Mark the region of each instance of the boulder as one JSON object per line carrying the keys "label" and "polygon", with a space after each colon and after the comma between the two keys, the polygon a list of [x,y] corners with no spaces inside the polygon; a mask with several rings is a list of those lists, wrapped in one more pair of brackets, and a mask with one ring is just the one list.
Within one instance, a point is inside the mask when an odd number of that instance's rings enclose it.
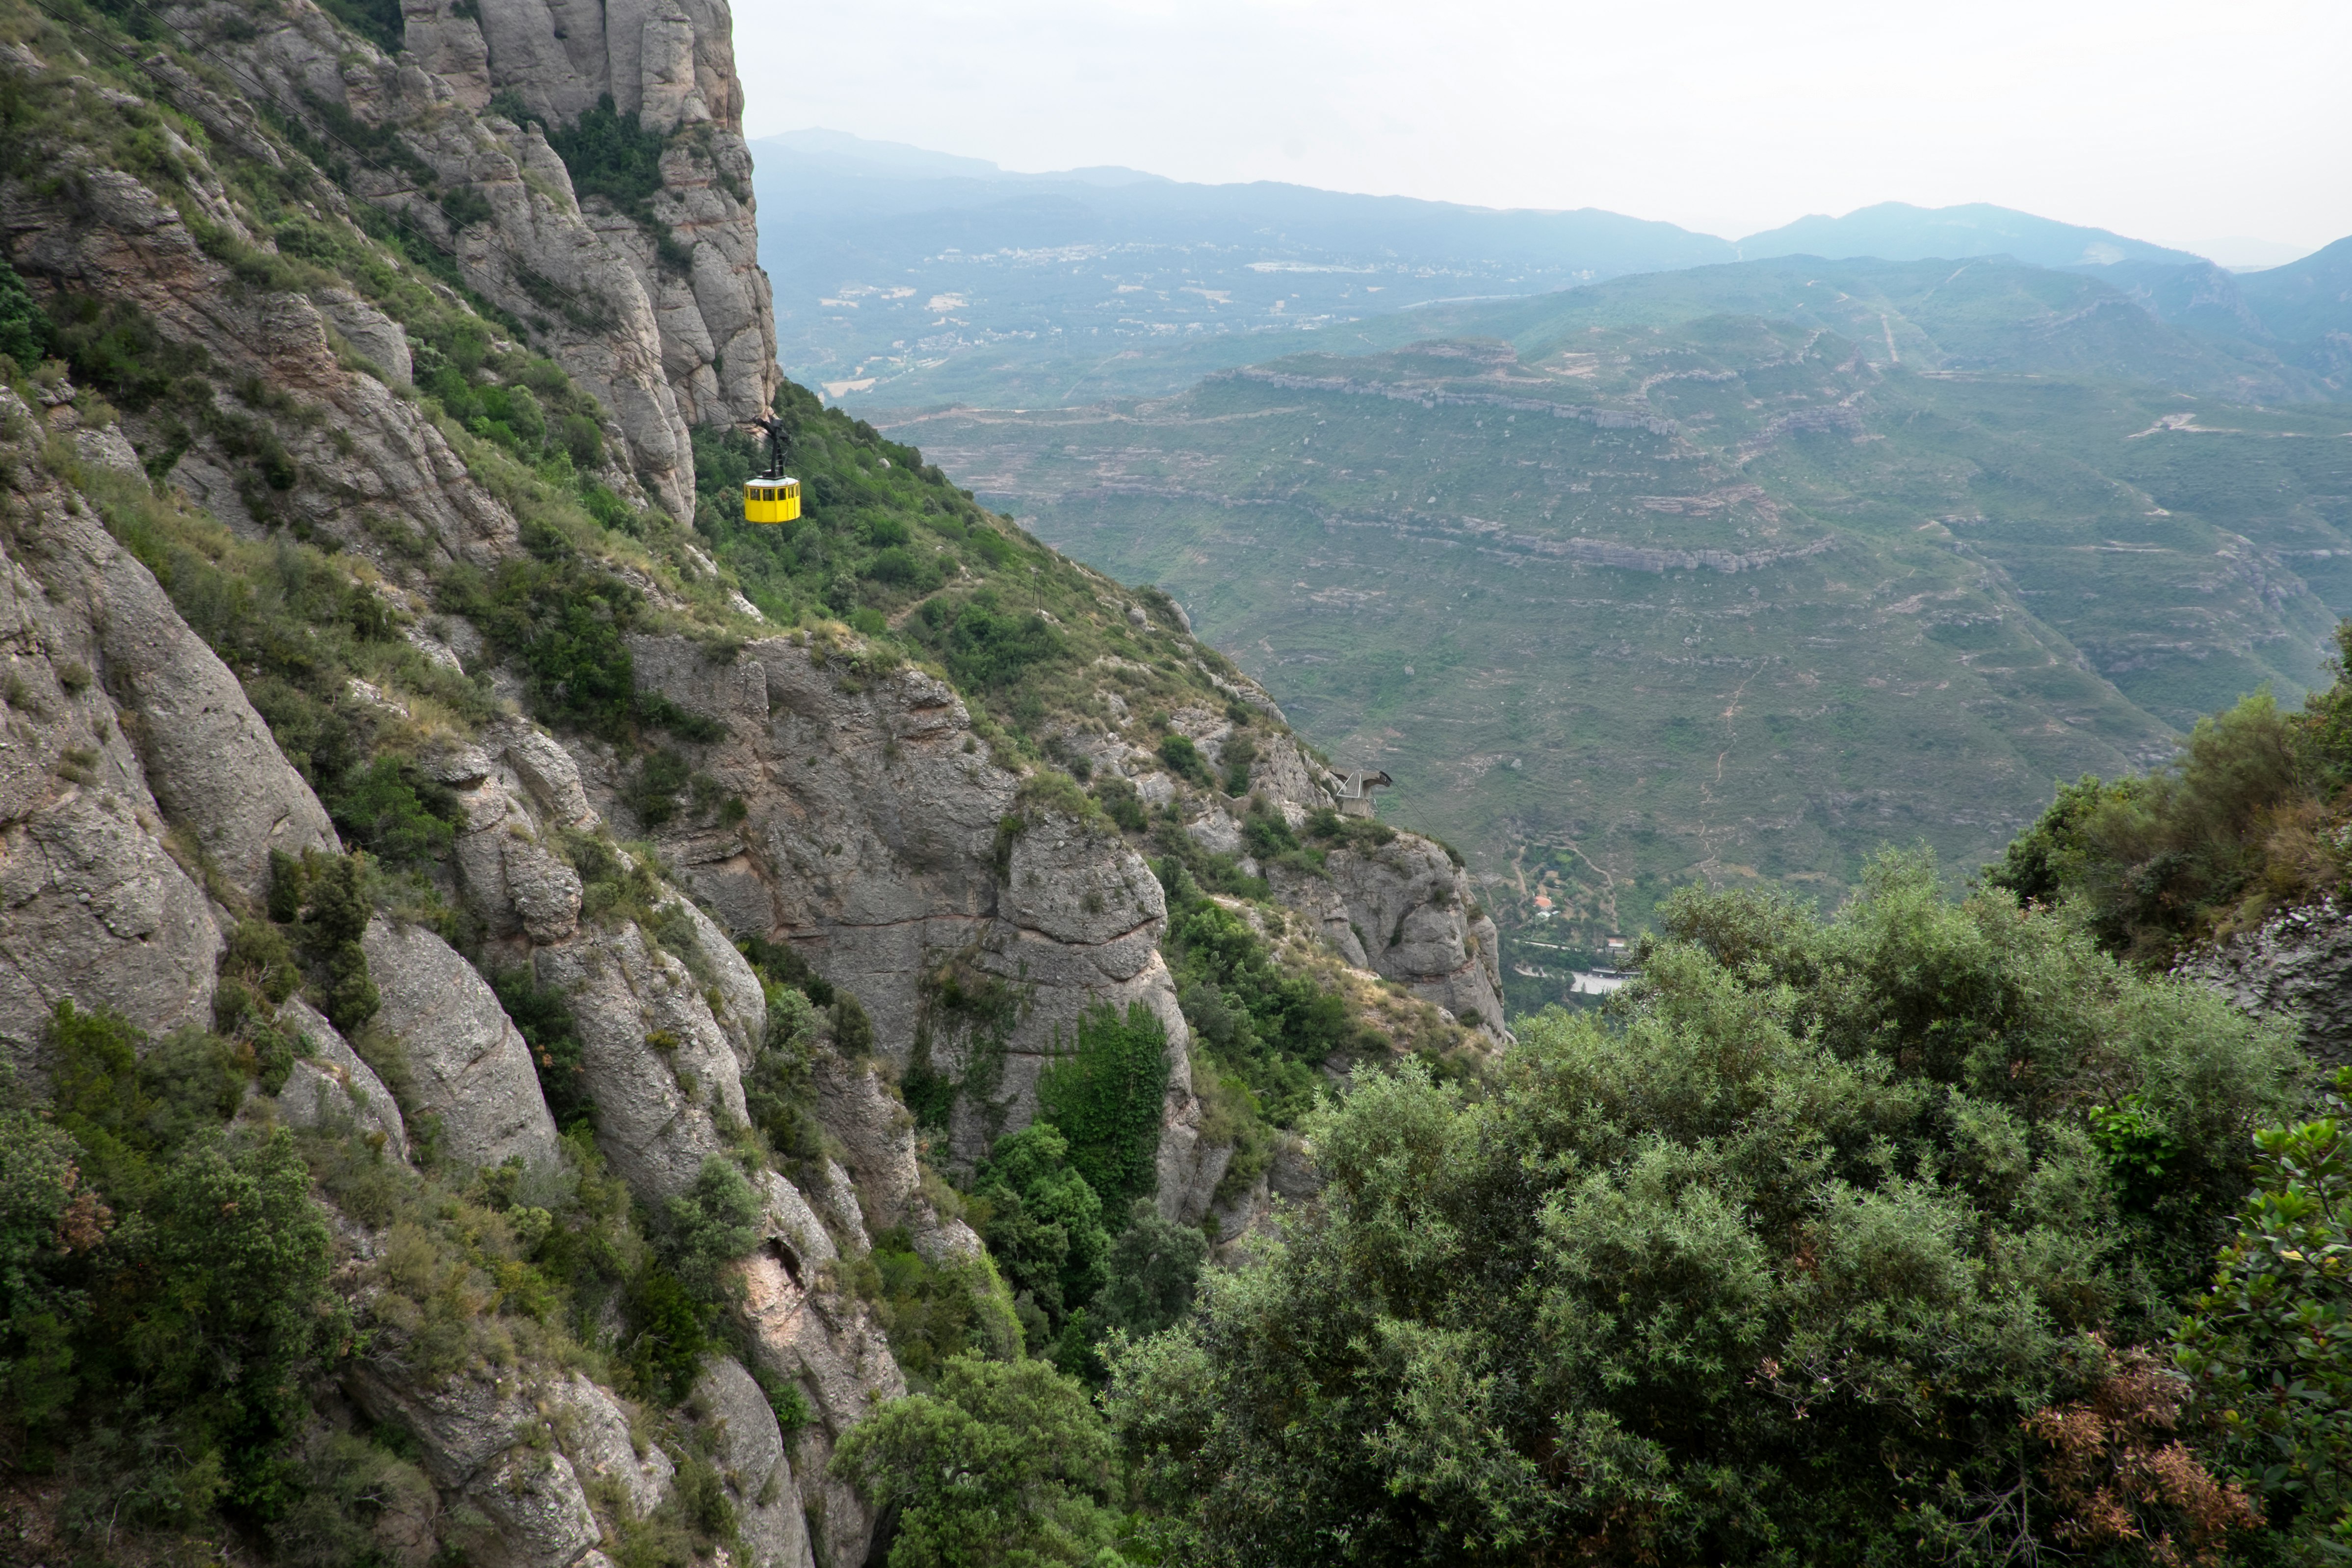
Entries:
{"label": "boulder", "polygon": [[396,1160],[408,1158],[406,1132],[397,1103],[380,1078],[326,1018],[298,996],[278,1010],[278,1026],[296,1035],[301,1043],[296,1062],[276,1099],[278,1117],[289,1124],[307,1128],[351,1128],[371,1142],[381,1139],[381,1147]]}
{"label": "boulder", "polygon": [[776,1418],[759,1383],[735,1360],[721,1356],[710,1360],[690,1400],[696,1415],[714,1437],[711,1457],[734,1507],[748,1568],[814,1568],[800,1492]]}
{"label": "boulder", "polygon": [[615,930],[583,930],[563,942],[536,949],[530,958],[540,984],[565,993],[578,1029],[586,1091],[594,1103],[597,1141],[614,1171],[646,1202],[657,1205],[691,1187],[707,1158],[730,1147],[720,1124],[740,1126],[748,1121],[736,1050],[687,965],[629,923]]}
{"label": "boulder", "polygon": [[557,1132],[541,1094],[529,1047],[479,974],[439,937],[419,927],[399,927],[379,916],[367,927],[362,944],[383,1005],[373,1026],[397,1042],[407,1067],[409,1101],[404,1105],[413,1135],[421,1119],[434,1118],[439,1152],[446,1159],[466,1166],[495,1165],[518,1156],[535,1167],[557,1159]]}

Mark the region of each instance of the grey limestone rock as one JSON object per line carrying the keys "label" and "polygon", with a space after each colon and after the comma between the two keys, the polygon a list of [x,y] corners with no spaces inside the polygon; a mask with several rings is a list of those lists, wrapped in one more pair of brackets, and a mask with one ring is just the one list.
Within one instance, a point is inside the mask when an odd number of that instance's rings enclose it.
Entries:
{"label": "grey limestone rock", "polygon": [[614,1169],[640,1196],[656,1205],[688,1190],[708,1157],[727,1150],[721,1122],[741,1125],[747,1119],[736,1050],[688,967],[630,923],[616,930],[583,930],[566,942],[536,949],[531,958],[540,984],[563,991],[570,1002],[582,1040],[582,1066],[596,1111],[597,1142]]}
{"label": "grey limestone rock", "polygon": [[1501,1038],[1506,1034],[1496,934],[1491,919],[1477,913],[1467,879],[1438,845],[1417,835],[1401,833],[1391,843],[1372,848],[1332,848],[1326,856],[1326,878],[1277,868],[1272,878],[1277,898],[1310,919],[1349,962],[1405,984],[1414,994]]}
{"label": "grey limestone rock", "polygon": [[1239,824],[1220,805],[1212,805],[1198,816],[1185,825],[1185,832],[1196,844],[1213,854],[1235,855],[1241,851],[1243,841]]}
{"label": "grey limestone rock", "polygon": [[543,842],[533,816],[478,748],[467,748],[465,753],[439,760],[442,773],[472,773],[478,759],[483,767],[459,796],[466,824],[455,845],[455,857],[466,901],[495,938],[526,934],[532,942],[555,942],[570,936],[577,926],[583,888],[575,870]]}
{"label": "grey limestone rock", "polygon": [[404,327],[347,289],[330,289],[314,300],[336,332],[362,357],[379,371],[389,384],[396,386],[410,383],[414,374],[413,356]]}
{"label": "grey limestone rock", "polygon": [[879,1401],[899,1397],[908,1390],[883,1333],[864,1304],[772,1245],[739,1264],[740,1289],[736,1309],[743,1322],[755,1364],[772,1376],[799,1386],[808,1397],[816,1418],[797,1437],[793,1464],[820,1531],[820,1562],[863,1563],[872,1538],[874,1516],[852,1487],[827,1473],[834,1445]]}
{"label": "grey limestone rock", "polygon": [[[992,1138],[1027,1124],[1044,1067],[1074,1044],[1076,1022],[1092,1008],[1141,1003],[1168,1030],[1176,1099],[1189,1099],[1189,1073],[1178,1069],[1189,1039],[1158,944],[1165,901],[1147,864],[1115,836],[1034,807],[998,860],[1000,823],[1015,809],[1019,778],[994,763],[951,689],[914,668],[864,680],[786,637],[758,641],[719,662],[683,637],[632,639],[639,684],[723,725],[727,738],[699,749],[697,764],[751,807],[742,823],[665,827],[656,840],[664,857],[729,931],[791,943],[827,981],[856,994],[874,1021],[877,1049],[903,1071],[920,1035],[936,1070],[964,1080],[951,1131],[952,1157],[974,1161]],[[933,1006],[927,984],[950,962],[1004,997],[1003,1013],[984,1029]],[[610,776],[591,781],[607,812],[625,812]]]}
{"label": "grey limestone rock", "polygon": [[828,1050],[818,1055],[814,1068],[818,1119],[844,1152],[855,1180],[832,1183],[836,1194],[846,1188],[853,1212],[862,1201],[865,1215],[878,1229],[904,1226],[917,1251],[934,1264],[978,1256],[983,1249],[976,1234],[960,1219],[942,1216],[923,1192],[912,1117],[887,1084],[875,1061],[847,1062]]}
{"label": "grey limestone rock", "polygon": [[613,1485],[628,1512],[640,1519],[650,1514],[667,1495],[677,1467],[658,1447],[648,1444],[641,1454],[633,1438],[628,1417],[613,1395],[586,1377],[576,1373],[551,1392],[546,1403],[554,1410],[554,1424],[562,1447],[585,1486],[605,1481]]}
{"label": "grey limestone rock", "polygon": [[[223,390],[253,376],[302,406],[300,417],[268,417],[296,464],[296,484],[274,503],[289,521],[315,528],[395,573],[408,569],[369,529],[370,521],[419,537],[436,558],[491,563],[518,548],[515,519],[477,480],[421,409],[399,397],[378,378],[339,363],[330,337],[329,311],[305,296],[247,288],[197,244],[177,205],[102,160],[89,174],[86,200],[11,184],[4,215],[19,269],[139,309],[166,342],[204,349]],[[342,45],[323,15],[305,7],[247,45],[252,76],[281,89],[281,107],[307,113],[305,93],[341,102],[347,89],[336,62]],[[236,488],[237,463],[201,431],[169,478],[232,527],[263,531]],[[241,239],[266,247],[224,202],[197,215]],[[131,440],[152,453],[163,437],[160,426],[144,414],[126,421]],[[201,153],[190,148],[182,161],[198,187],[212,177]]]}
{"label": "grey limestone rock", "polygon": [[2352,1065],[2352,922],[2343,906],[2333,899],[2273,915],[2257,928],[2190,954],[2173,973],[2218,990],[2240,1008],[2258,1016],[2292,1021],[2305,1051],[2326,1068]]}
{"label": "grey limestone rock", "polygon": [[208,1019],[222,939],[202,886],[165,845],[170,823],[134,739],[145,730],[136,710],[118,704],[104,679],[104,568],[121,555],[78,493],[47,471],[37,445],[38,418],[10,389],[0,387],[0,430],[13,426],[33,439],[8,443],[10,537],[0,549],[0,1053],[25,1071],[41,1071],[45,1027],[59,1001],[114,1008],[152,1036]]}
{"label": "grey limestone rock", "polygon": [[531,1166],[548,1164],[557,1158],[557,1133],[541,1091],[528,1047],[479,973],[439,937],[419,927],[398,927],[378,916],[369,926],[362,942],[383,1005],[373,1025],[398,1042],[408,1066],[412,1100],[404,1108],[412,1122],[427,1115],[436,1120],[442,1155],[462,1165],[488,1166],[519,1156]]}
{"label": "grey limestone rock", "polygon": [[712,1430],[716,1439],[712,1458],[734,1506],[749,1568],[814,1568],[800,1493],[775,1416],[756,1380],[735,1360],[723,1356],[711,1359],[696,1388],[691,1404],[701,1422]]}
{"label": "grey limestone rock", "polygon": [[[467,1371],[439,1384],[419,1383],[399,1365],[380,1358],[356,1362],[344,1377],[344,1389],[371,1418],[405,1431],[416,1441],[424,1469],[439,1488],[471,1503],[497,1530],[496,1558],[515,1568],[576,1568],[604,1535],[574,1465],[581,1436],[599,1445],[606,1433],[605,1410],[619,1415],[608,1397],[575,1378],[542,1387]],[[625,1453],[628,1444],[624,1419],[620,1441]]]}
{"label": "grey limestone rock", "polygon": [[137,720],[132,732],[151,786],[168,817],[189,827],[228,879],[252,896],[267,891],[270,851],[339,850],[340,843],[324,809],[283,754],[234,675],[184,622],[145,565],[118,546],[86,512],[58,532],[58,542],[69,556],[56,565],[73,574],[91,598],[107,687]]}
{"label": "grey limestone rock", "polygon": [[376,1074],[327,1019],[297,996],[278,1010],[278,1024],[302,1037],[309,1054],[299,1057],[276,1100],[279,1119],[297,1127],[330,1127],[347,1121],[365,1138],[382,1137],[383,1150],[395,1159],[406,1160],[408,1149],[405,1129],[395,1100]]}

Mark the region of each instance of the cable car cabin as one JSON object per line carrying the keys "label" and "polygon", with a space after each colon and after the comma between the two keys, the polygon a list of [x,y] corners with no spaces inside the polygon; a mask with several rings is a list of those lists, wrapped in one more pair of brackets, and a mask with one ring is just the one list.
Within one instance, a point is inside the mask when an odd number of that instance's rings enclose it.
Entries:
{"label": "cable car cabin", "polygon": [[801,485],[796,479],[789,477],[757,477],[747,479],[744,486],[744,518],[749,522],[772,524],[795,521],[801,517]]}

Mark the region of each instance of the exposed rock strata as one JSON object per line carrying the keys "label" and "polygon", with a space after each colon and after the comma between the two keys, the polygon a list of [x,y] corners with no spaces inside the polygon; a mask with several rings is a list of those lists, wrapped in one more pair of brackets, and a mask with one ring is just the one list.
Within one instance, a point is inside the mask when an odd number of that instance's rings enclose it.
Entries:
{"label": "exposed rock strata", "polygon": [[757,1382],[732,1358],[713,1358],[695,1390],[693,1404],[700,1419],[716,1434],[712,1462],[719,1472],[737,1517],[738,1530],[747,1554],[747,1568],[815,1568],[799,1490],[775,1416]]}
{"label": "exposed rock strata", "polygon": [[[1173,1068],[1190,1038],[1157,944],[1166,910],[1149,866],[1117,837],[1034,809],[999,850],[1003,822],[1016,811],[1019,779],[994,763],[952,689],[914,668],[867,679],[784,637],[752,643],[722,663],[683,637],[634,640],[639,685],[726,727],[729,738],[699,749],[698,768],[748,805],[740,824],[666,829],[657,839],[664,856],[730,931],[792,943],[823,976],[855,994],[874,1020],[877,1047],[903,1070],[922,1044],[932,1069],[962,1082],[950,1136],[956,1159],[976,1161],[992,1136],[1025,1125],[1034,1113],[1036,1079],[1055,1055],[1072,1048],[1078,1019],[1094,1007],[1142,1003],[1167,1028]],[[1002,1014],[983,1025],[933,1004],[940,966],[951,963],[1001,989]],[[604,811],[626,815],[609,765],[593,761],[589,772]],[[1171,1114],[1190,1098],[1189,1073],[1173,1071]]]}
{"label": "exposed rock strata", "polygon": [[[495,561],[516,547],[516,521],[467,472],[463,462],[417,405],[398,398],[383,379],[341,363],[329,335],[331,319],[352,322],[366,335],[390,337],[354,310],[347,290],[329,289],[323,307],[304,296],[248,286],[201,247],[180,209],[131,174],[104,166],[83,166],[68,183],[0,182],[0,226],[15,267],[45,294],[61,287],[120,300],[143,311],[166,341],[203,350],[222,389],[250,380],[292,399],[301,415],[271,421],[298,468],[294,484],[270,502],[278,513],[374,554],[383,549],[362,525],[370,515],[395,517],[440,560]],[[261,529],[233,477],[238,466],[200,431],[170,476],[209,510],[234,525]],[[245,243],[268,246],[247,231],[223,197],[207,203],[203,164],[191,158],[199,217]],[[148,450],[166,445],[160,430],[134,431]],[[97,154],[68,152],[62,161],[70,164]]]}
{"label": "exposed rock strata", "polygon": [[2253,930],[2193,953],[2173,972],[2220,991],[2238,1006],[2259,1016],[2286,1018],[2295,1025],[2304,1048],[2317,1061],[2329,1067],[2352,1065],[2352,921],[2339,903],[2332,900],[2276,914]]}

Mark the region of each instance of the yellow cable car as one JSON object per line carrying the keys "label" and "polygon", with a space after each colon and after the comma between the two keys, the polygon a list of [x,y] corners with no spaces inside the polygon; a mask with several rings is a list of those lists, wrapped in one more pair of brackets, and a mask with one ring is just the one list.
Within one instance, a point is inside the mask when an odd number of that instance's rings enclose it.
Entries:
{"label": "yellow cable car", "polygon": [[777,524],[797,521],[801,515],[801,487],[798,479],[782,473],[785,424],[772,414],[764,414],[754,423],[767,437],[770,462],[766,474],[747,479],[744,487],[744,518],[749,523]]}
{"label": "yellow cable car", "polygon": [[801,515],[801,489],[799,479],[787,476],[752,478],[746,480],[744,487],[744,517],[748,522],[774,524],[796,521]]}

